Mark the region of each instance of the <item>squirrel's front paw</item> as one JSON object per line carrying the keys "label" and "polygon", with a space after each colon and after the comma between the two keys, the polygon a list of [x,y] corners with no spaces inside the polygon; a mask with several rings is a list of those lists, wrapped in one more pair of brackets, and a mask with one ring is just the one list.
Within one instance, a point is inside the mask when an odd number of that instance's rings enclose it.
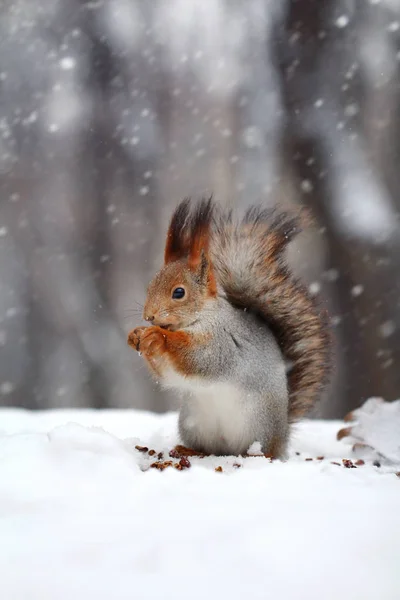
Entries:
{"label": "squirrel's front paw", "polygon": [[155,356],[159,354],[165,349],[166,339],[166,335],[160,327],[154,326],[152,327],[146,327],[144,332],[141,333],[139,345],[139,351],[148,357]]}
{"label": "squirrel's front paw", "polygon": [[151,328],[145,326],[141,326],[136,328],[129,333],[127,343],[137,351],[141,351],[140,344],[143,335],[145,331],[146,330]]}

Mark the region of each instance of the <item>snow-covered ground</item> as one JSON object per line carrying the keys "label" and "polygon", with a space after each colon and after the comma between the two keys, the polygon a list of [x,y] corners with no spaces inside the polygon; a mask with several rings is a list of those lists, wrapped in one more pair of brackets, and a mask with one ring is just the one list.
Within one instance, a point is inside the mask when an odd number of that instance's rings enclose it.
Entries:
{"label": "snow-covered ground", "polygon": [[265,458],[190,458],[191,467],[180,470],[170,467],[161,472],[147,466],[158,457],[136,450],[135,444],[164,452],[164,459],[177,441],[175,414],[156,415],[134,411],[63,411],[33,414],[21,410],[0,409],[0,600],[60,600],[235,599],[396,600],[400,598],[400,480],[394,473],[397,468],[367,464],[345,469],[341,459],[351,457],[350,447],[334,438],[342,422],[303,422],[296,429],[288,462],[271,462]]}

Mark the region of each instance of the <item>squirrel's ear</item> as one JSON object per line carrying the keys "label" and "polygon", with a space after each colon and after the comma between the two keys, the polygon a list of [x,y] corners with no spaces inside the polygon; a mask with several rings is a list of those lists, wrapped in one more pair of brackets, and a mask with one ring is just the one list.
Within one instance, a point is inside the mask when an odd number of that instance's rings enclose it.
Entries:
{"label": "squirrel's ear", "polygon": [[190,210],[190,200],[185,198],[177,207],[172,215],[167,235],[166,245],[164,255],[164,260],[165,264],[181,259],[188,255],[190,244],[187,223]]}
{"label": "squirrel's ear", "polygon": [[216,295],[216,282],[209,255],[209,249],[211,233],[211,228],[214,216],[214,205],[211,197],[210,199],[200,201],[191,217],[191,232],[190,249],[188,259],[188,264],[189,268],[195,275],[196,280],[201,285],[207,287],[207,291],[212,295]]}
{"label": "squirrel's ear", "polygon": [[201,287],[206,287],[209,295],[215,296],[217,291],[216,286],[216,282],[214,273],[210,259],[206,254],[204,250],[202,249],[199,254],[199,260],[195,262],[189,262],[189,267],[193,273],[196,281]]}

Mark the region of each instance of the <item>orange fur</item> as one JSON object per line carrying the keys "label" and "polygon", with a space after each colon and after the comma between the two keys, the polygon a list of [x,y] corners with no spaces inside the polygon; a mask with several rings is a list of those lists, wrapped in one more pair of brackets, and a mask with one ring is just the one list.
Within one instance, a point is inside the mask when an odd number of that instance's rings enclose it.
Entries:
{"label": "orange fur", "polygon": [[214,207],[211,198],[199,203],[193,215],[190,211],[190,201],[186,199],[178,205],[172,216],[169,227],[164,255],[164,261],[166,265],[184,259],[189,269],[196,274],[202,271],[207,284],[208,297],[215,297],[217,290],[216,280],[209,255],[209,248]]}
{"label": "orange fur", "polygon": [[196,351],[196,347],[205,343],[210,336],[200,335],[195,336],[183,331],[170,331],[157,326],[149,327],[138,327],[129,334],[128,343],[143,355],[152,371],[158,376],[162,376],[165,371],[171,367],[179,373],[186,376],[195,375],[197,371],[194,364],[192,353]]}
{"label": "orange fur", "polygon": [[207,293],[208,297],[216,297],[217,293],[217,284],[214,269],[213,269],[211,261],[209,263],[209,271],[207,281]]}

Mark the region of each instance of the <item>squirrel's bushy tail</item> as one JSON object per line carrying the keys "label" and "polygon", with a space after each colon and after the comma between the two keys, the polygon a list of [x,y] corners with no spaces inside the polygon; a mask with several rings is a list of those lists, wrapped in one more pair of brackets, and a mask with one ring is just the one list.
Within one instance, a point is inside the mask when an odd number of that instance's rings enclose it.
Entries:
{"label": "squirrel's bushy tail", "polygon": [[307,290],[291,272],[286,262],[285,251],[288,244],[301,230],[299,217],[255,207],[248,210],[242,220],[236,222],[231,213],[225,214],[214,205],[210,253],[217,280],[224,290],[230,302],[240,307],[255,311],[266,321],[276,337],[285,358],[291,364],[288,375],[289,393],[289,421],[296,421],[312,407],[327,383],[330,371],[332,346],[327,314],[319,308],[317,301],[311,297]]}

